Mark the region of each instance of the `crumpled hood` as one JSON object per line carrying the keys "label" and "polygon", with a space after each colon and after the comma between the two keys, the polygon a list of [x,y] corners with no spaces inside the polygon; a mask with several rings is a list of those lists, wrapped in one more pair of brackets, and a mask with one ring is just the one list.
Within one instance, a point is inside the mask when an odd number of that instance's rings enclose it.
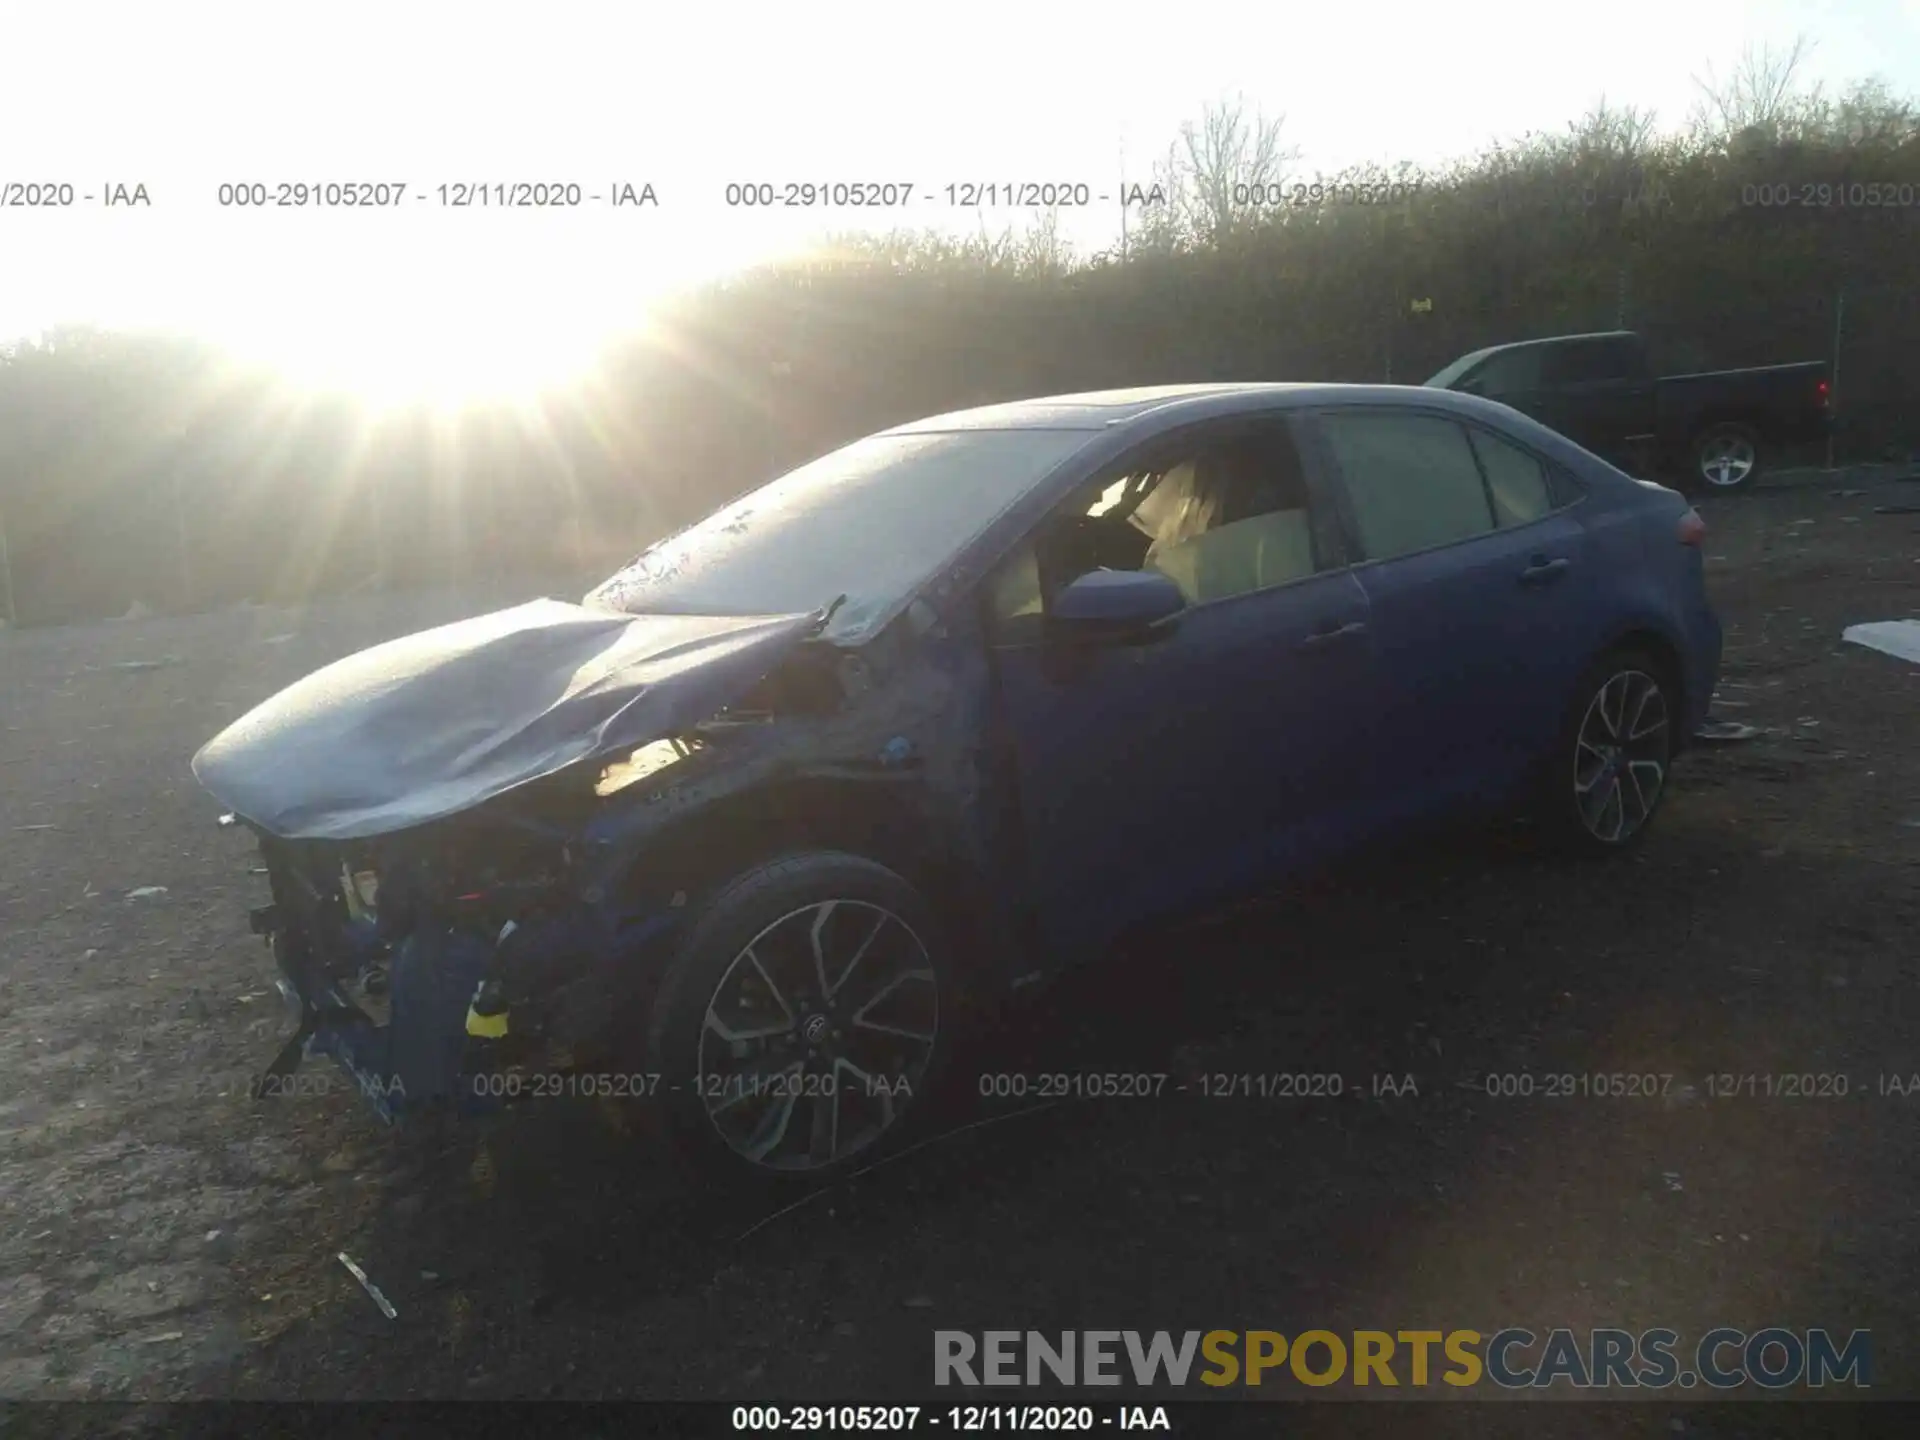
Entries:
{"label": "crumpled hood", "polygon": [[355,839],[396,831],[452,815],[586,758],[642,745],[707,717],[753,685],[818,622],[818,615],[723,617],[623,614],[546,599],[409,635],[346,657],[307,676],[241,717],[202,748],[191,764],[196,777],[223,805],[272,834],[289,839]]}

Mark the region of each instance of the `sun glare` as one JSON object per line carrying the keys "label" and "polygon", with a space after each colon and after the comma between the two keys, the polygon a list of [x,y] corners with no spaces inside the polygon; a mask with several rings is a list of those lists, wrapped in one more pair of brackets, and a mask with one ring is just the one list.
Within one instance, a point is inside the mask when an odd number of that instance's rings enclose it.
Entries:
{"label": "sun glare", "polygon": [[237,334],[229,341],[235,351],[268,367],[302,388],[345,393],[377,407],[404,405],[422,401],[446,404],[519,399],[570,383],[589,367],[600,337],[527,322],[488,327],[457,323],[452,317],[364,315],[325,327],[291,327],[267,334]]}
{"label": "sun glare", "polygon": [[381,236],[319,236],[282,228],[274,242],[227,255],[223,267],[204,267],[191,284],[168,292],[101,296],[93,307],[110,329],[121,314],[147,326],[201,336],[249,367],[260,367],[302,389],[347,395],[374,409],[519,401],[566,388],[591,371],[609,343],[646,330],[651,309],[671,290],[709,277],[716,255],[685,242],[639,249],[621,243],[614,229],[525,225],[513,233],[493,233],[474,223],[467,235],[451,223]]}
{"label": "sun glare", "polygon": [[624,327],[591,307],[530,304],[528,296],[495,295],[486,304],[432,303],[415,296],[409,304],[343,303],[331,312],[207,316],[205,331],[243,360],[262,365],[302,388],[345,393],[376,408],[424,402],[448,404],[515,400],[567,385],[589,370],[602,344],[637,323],[632,317]]}

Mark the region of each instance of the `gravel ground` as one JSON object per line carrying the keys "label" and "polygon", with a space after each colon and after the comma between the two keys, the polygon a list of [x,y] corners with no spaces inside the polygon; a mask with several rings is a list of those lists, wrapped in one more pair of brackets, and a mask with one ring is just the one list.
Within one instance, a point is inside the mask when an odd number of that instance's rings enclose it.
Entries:
{"label": "gravel ground", "polygon": [[[244,911],[263,897],[249,845],[219,830],[185,762],[224,723],[312,667],[378,639],[524,595],[425,595],[0,634],[0,1398],[917,1398],[929,1387],[933,1328],[1435,1328],[1821,1325],[1873,1329],[1876,1394],[1920,1395],[1919,1097],[1882,1094],[1882,1076],[1919,1076],[1920,667],[1838,642],[1844,624],[1920,614],[1920,519],[1874,511],[1920,500],[1920,484],[1813,475],[1707,507],[1711,584],[1729,632],[1720,715],[1763,727],[1760,739],[1689,754],[1657,831],[1632,861],[1596,867],[1549,863],[1512,838],[1475,837],[1358,866],[1132,951],[1065,983],[969,1064],[1016,1071],[1338,1072],[1339,1100],[1087,1100],[1039,1110],[964,1094],[949,1106],[963,1131],[788,1212],[703,1198],[671,1164],[594,1113],[536,1104],[481,1134],[394,1136],[341,1089],[254,1106],[240,1093],[287,1028]],[[1620,1071],[1673,1076],[1663,1099],[1496,1098],[1488,1075]],[[1845,1075],[1846,1098],[1714,1097],[1709,1075]],[[348,1250],[398,1309],[388,1321],[334,1258]]]}

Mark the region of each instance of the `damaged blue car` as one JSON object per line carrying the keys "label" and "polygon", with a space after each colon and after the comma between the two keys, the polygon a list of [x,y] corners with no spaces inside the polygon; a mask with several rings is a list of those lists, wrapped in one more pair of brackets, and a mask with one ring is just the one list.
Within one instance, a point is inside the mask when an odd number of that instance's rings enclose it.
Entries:
{"label": "damaged blue car", "polygon": [[1666,795],[1669,765],[1706,711],[1722,642],[1703,584],[1700,517],[1674,491],[1632,478],[1504,405],[1428,388],[1249,384],[1170,387],[1041,399],[934,417],[861,440],[781,477],[650,548],[578,604],[543,600],[394,640],[322,668],[240,718],[194,757],[197,778],[258,839],[272,893],[252,924],[268,940],[299,1027],[263,1080],[324,1054],[343,1066],[386,1118],[569,1094],[636,1103],[723,1173],[818,1178],[870,1160],[923,1114],[962,1015],[1108,948],[1124,932],[1194,912],[1433,821],[1523,811],[1557,841],[1602,854],[1637,843]]}

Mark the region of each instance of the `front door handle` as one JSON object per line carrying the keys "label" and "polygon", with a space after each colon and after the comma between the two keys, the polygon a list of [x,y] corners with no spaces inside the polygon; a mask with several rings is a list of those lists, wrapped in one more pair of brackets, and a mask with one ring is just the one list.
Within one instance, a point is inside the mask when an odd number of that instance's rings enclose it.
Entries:
{"label": "front door handle", "polygon": [[1549,560],[1543,557],[1536,556],[1530,564],[1518,575],[1521,583],[1531,585],[1543,584],[1556,579],[1567,571],[1570,566],[1570,561],[1563,557]]}
{"label": "front door handle", "polygon": [[1366,631],[1367,625],[1362,621],[1351,621],[1337,627],[1316,631],[1305,637],[1299,644],[1302,649],[1317,648],[1341,640],[1356,637]]}

